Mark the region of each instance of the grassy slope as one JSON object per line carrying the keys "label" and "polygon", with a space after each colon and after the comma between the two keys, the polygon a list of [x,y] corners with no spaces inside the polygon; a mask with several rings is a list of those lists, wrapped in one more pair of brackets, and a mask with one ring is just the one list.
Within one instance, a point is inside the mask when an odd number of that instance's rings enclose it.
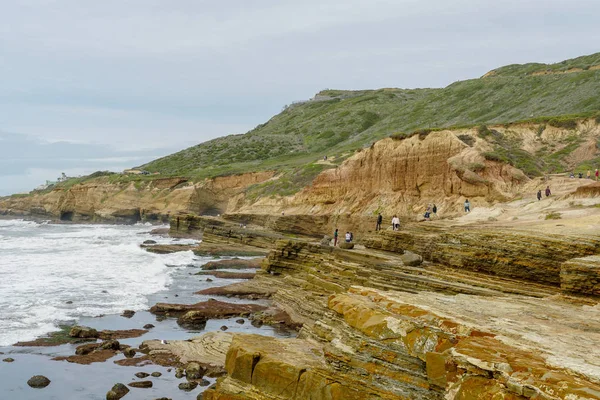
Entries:
{"label": "grassy slope", "polygon": [[[178,175],[197,179],[242,172],[272,169],[282,172],[282,180],[254,187],[255,195],[293,193],[309,182],[322,170],[331,166],[313,163],[325,155],[336,156],[334,163],[338,163],[355,150],[390,135],[402,136],[421,129],[503,123],[537,119],[545,123],[548,117],[570,115],[588,116],[597,114],[600,109],[600,70],[589,68],[600,64],[600,53],[550,65],[540,64],[511,65],[494,70],[490,77],[456,82],[443,89],[390,89],[351,91],[329,90],[319,93],[319,100],[294,105],[244,135],[233,135],[206,142],[144,165],[140,168],[166,176]],[[563,72],[572,68],[581,68],[583,72],[537,75],[533,73],[546,71]],[[506,147],[505,151],[497,147],[500,159],[509,160],[508,154],[515,149]],[[526,171],[531,175],[539,174],[543,166],[529,166]],[[121,176],[112,180],[135,180],[144,178]]]}

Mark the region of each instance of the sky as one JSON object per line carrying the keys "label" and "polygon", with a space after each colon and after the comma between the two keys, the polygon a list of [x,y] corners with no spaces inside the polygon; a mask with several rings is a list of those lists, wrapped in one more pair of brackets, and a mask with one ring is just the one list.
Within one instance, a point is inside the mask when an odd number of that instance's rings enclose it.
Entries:
{"label": "sky", "polygon": [[600,3],[596,0],[322,0],[226,0],[216,1],[194,0],[19,0],[0,3],[0,195],[27,191],[63,172],[73,176],[104,170],[120,171],[222,135],[243,133],[277,114],[285,104],[308,98],[324,88],[353,89],[444,87],[455,81],[479,77],[491,69],[508,64],[532,62],[554,62],[600,51]]}

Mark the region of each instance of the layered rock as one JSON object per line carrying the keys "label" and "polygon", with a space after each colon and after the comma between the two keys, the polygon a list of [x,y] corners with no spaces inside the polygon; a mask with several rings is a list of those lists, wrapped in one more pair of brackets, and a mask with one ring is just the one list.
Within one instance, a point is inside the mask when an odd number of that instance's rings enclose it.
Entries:
{"label": "layered rock", "polygon": [[575,258],[562,263],[560,272],[561,288],[564,292],[569,293],[592,296],[600,296],[600,256],[591,256],[589,257]]}

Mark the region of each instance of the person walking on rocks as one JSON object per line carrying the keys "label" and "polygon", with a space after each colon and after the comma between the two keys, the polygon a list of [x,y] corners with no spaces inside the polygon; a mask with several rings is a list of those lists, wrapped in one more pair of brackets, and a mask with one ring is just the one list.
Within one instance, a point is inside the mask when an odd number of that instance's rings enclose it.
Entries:
{"label": "person walking on rocks", "polygon": [[338,237],[339,233],[338,234],[338,230],[336,227],[334,234],[334,247],[337,246]]}
{"label": "person walking on rocks", "polygon": [[345,235],[345,239],[346,243],[350,243],[352,239],[352,237],[351,233],[347,231]]}
{"label": "person walking on rocks", "polygon": [[400,221],[396,214],[392,219],[392,227],[394,231],[398,231],[400,226]]}
{"label": "person walking on rocks", "polygon": [[376,231],[380,231],[381,229],[382,220],[383,220],[381,213],[379,213],[377,218]]}
{"label": "person walking on rocks", "polygon": [[437,208],[436,204],[433,204],[433,210],[432,208],[433,214],[437,216]]}
{"label": "person walking on rocks", "polygon": [[464,203],[464,208],[466,213],[469,213],[470,211],[470,203],[468,199],[466,199]]}
{"label": "person walking on rocks", "polygon": [[537,196],[538,201],[540,201],[542,197],[542,195],[541,188],[539,191],[538,189]]}
{"label": "person walking on rocks", "polygon": [[587,172],[587,179],[591,179],[591,172],[589,169]]}
{"label": "person walking on rocks", "polygon": [[545,188],[545,193],[546,197],[549,197],[551,195],[551,191],[548,185],[546,189]]}

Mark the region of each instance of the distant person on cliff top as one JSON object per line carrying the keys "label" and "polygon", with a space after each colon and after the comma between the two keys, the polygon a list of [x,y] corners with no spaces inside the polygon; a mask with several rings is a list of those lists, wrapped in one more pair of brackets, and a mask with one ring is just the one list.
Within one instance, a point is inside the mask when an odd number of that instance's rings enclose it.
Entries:
{"label": "distant person on cliff top", "polygon": [[466,213],[469,213],[470,211],[470,203],[468,199],[466,199],[464,203],[464,208]]}
{"label": "distant person on cliff top", "polygon": [[350,243],[352,238],[351,233],[347,231],[345,235],[345,241],[348,243]]}
{"label": "distant person on cliff top", "polygon": [[337,244],[338,238],[339,233],[338,235],[338,230],[336,227],[334,234],[334,248]]}
{"label": "distant person on cliff top", "polygon": [[394,231],[398,231],[400,226],[400,221],[396,214],[392,219],[392,227]]}
{"label": "distant person on cliff top", "polygon": [[437,208],[436,204],[433,204],[433,206],[432,210],[434,215],[437,215]]}
{"label": "distant person on cliff top", "polygon": [[545,188],[545,193],[546,197],[549,197],[551,195],[551,191],[548,185],[546,189]]}
{"label": "distant person on cliff top", "polygon": [[537,196],[538,201],[540,201],[542,197],[542,195],[541,188],[539,191],[538,189]]}
{"label": "distant person on cliff top", "polygon": [[381,230],[381,226],[383,218],[382,217],[381,213],[379,213],[377,219],[376,227],[376,231],[377,231]]}

